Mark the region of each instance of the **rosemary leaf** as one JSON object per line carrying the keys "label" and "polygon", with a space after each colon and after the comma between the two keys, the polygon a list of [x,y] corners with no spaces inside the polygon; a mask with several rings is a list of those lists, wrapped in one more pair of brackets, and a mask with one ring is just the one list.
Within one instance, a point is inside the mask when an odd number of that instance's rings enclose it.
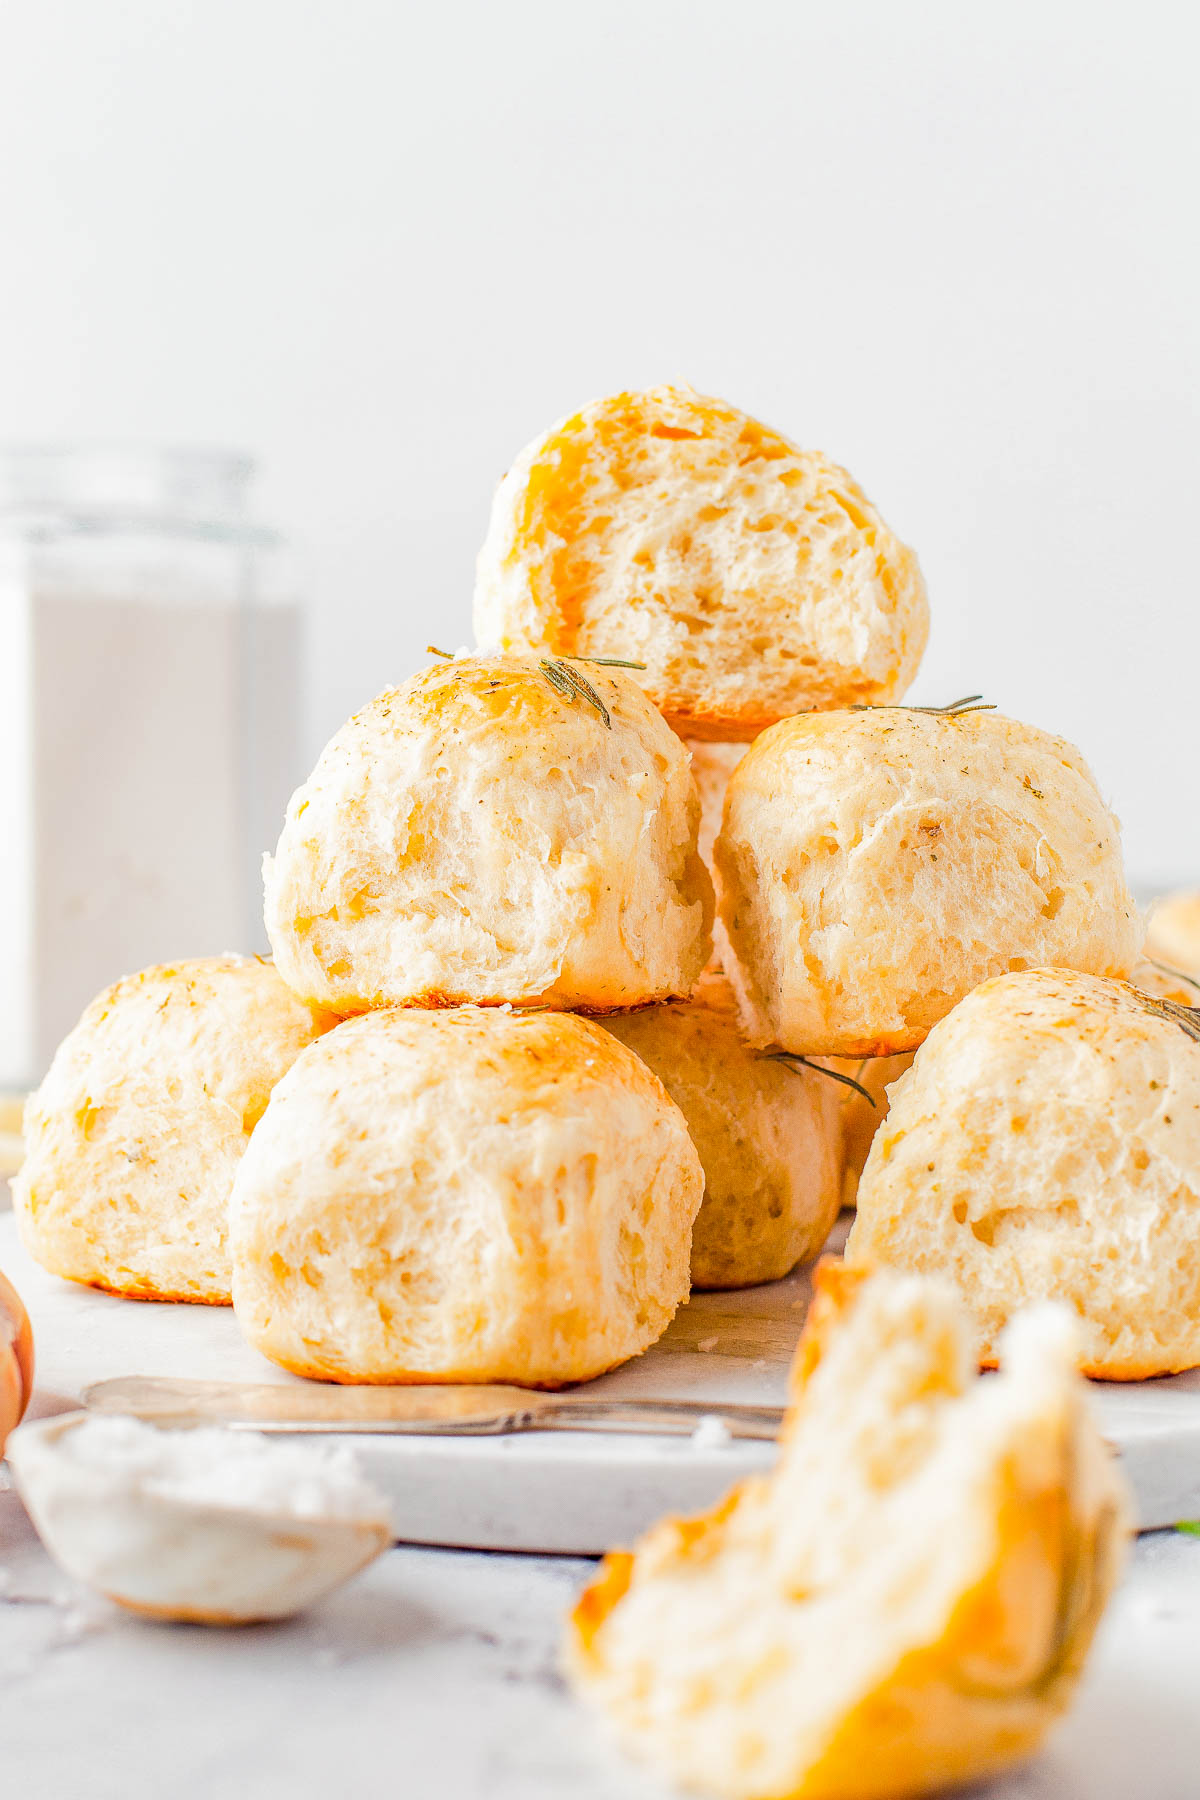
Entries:
{"label": "rosemary leaf", "polygon": [[426,647],[426,652],[447,660],[455,660],[455,655],[429,643]]}
{"label": "rosemary leaf", "polygon": [[853,704],[850,710],[868,711],[879,710],[898,710],[943,717],[960,717],[967,713],[988,710],[996,710],[995,704],[984,702],[981,695],[973,694],[954,701],[945,706],[877,706],[861,703]]}
{"label": "rosemary leaf", "polygon": [[559,662],[542,659],[539,665],[543,674],[552,687],[571,704],[574,704],[577,696],[574,688],[567,678],[563,666]]}
{"label": "rosemary leaf", "polygon": [[1200,1044],[1200,1008],[1185,1007],[1175,1002],[1148,995],[1135,988],[1133,992],[1144,1009],[1177,1025],[1194,1041]]}
{"label": "rosemary leaf", "polygon": [[805,1056],[780,1050],[772,1050],[761,1053],[766,1059],[780,1062],[790,1067],[802,1067],[826,1076],[852,1089],[868,1102],[872,1108],[876,1109],[876,1100],[860,1082],[847,1074],[811,1060]]}
{"label": "rosemary leaf", "polygon": [[579,671],[564,663],[562,666],[569,680],[576,689],[599,713],[606,727],[611,730],[611,717],[598,691]]}
{"label": "rosemary leaf", "polygon": [[607,729],[611,729],[611,717],[602,699],[591,683],[582,675],[560,659],[541,659],[539,666],[543,674],[553,688],[569,702],[573,704],[577,698],[582,698],[597,711]]}
{"label": "rosemary leaf", "polygon": [[564,660],[586,662],[592,665],[644,670],[649,666],[642,662],[613,657],[588,657],[574,656]]}
{"label": "rosemary leaf", "polygon": [[1176,1531],[1187,1535],[1200,1537],[1200,1520],[1183,1520],[1177,1522],[1175,1526]]}

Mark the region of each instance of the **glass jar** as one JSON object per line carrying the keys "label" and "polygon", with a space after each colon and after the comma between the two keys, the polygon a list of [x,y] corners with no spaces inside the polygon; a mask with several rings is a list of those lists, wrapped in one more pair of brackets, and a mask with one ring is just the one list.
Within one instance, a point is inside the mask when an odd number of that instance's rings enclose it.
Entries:
{"label": "glass jar", "polygon": [[191,450],[0,449],[0,834],[6,873],[0,888],[0,1089],[39,1080],[58,1042],[93,996],[111,981],[150,963],[263,945],[260,855],[277,837],[288,795],[298,781],[302,619],[282,541],[246,513],[252,463],[240,456]]}

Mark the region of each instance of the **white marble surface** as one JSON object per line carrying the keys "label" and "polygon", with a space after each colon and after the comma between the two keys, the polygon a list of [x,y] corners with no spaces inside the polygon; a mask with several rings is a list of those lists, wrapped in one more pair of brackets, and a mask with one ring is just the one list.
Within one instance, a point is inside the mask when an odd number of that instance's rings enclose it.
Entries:
{"label": "white marble surface", "polygon": [[[772,1446],[738,1439],[714,1448],[686,1438],[562,1431],[473,1438],[370,1435],[353,1440],[365,1467],[392,1502],[394,1533],[408,1542],[530,1552],[593,1554],[639,1535],[666,1513],[692,1513],[713,1505],[735,1481],[770,1464]],[[37,1411],[61,1410],[76,1405],[89,1383],[130,1375],[301,1385],[247,1346],[229,1308],[135,1304],[49,1276],[24,1253],[11,1216],[0,1217],[0,1267],[20,1292],[32,1319],[38,1362]],[[810,1297],[809,1276],[802,1270],[782,1282],[737,1293],[697,1293],[679,1312],[661,1340],[641,1356],[578,1391],[604,1398],[685,1397],[718,1411],[729,1402],[780,1406],[786,1397],[788,1371]],[[1101,1427],[1118,1449],[1136,1497],[1138,1523],[1149,1528],[1200,1515],[1200,1370],[1166,1380],[1091,1386]],[[829,1243],[840,1248],[847,1224],[838,1223]]]}
{"label": "white marble surface", "polygon": [[[573,1560],[396,1548],[327,1604],[288,1624],[229,1631],[153,1624],[124,1615],[60,1576],[35,1539],[14,1493],[0,1490],[0,1793],[39,1800],[302,1800],[331,1793],[384,1800],[666,1800],[666,1790],[620,1759],[559,1681],[556,1658],[563,1614],[593,1565]],[[975,1794],[988,1800],[1195,1800],[1200,1791],[1200,1540],[1159,1532],[1141,1539],[1124,1586],[1110,1611],[1076,1707],[1040,1756],[1018,1773]]]}

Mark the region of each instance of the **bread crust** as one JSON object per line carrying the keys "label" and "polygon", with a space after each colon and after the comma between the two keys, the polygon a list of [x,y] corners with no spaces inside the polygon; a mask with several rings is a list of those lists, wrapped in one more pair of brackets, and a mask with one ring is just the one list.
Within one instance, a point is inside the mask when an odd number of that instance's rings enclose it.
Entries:
{"label": "bread crust", "polygon": [[1200,1048],[1159,1001],[1122,982],[1061,970],[1037,970],[1003,976],[983,984],[934,1029],[909,1072],[891,1090],[891,1112],[872,1144],[858,1187],[858,1213],[847,1244],[847,1260],[933,1273],[953,1282],[978,1322],[981,1362],[994,1364],[998,1334],[1019,1307],[1039,1297],[1063,1299],[1080,1319],[1080,1368],[1100,1380],[1138,1380],[1200,1367]]}
{"label": "bread crust", "polygon": [[231,1302],[228,1283],[221,1284],[213,1283],[206,1289],[202,1286],[192,1289],[173,1291],[165,1285],[154,1286],[145,1281],[130,1280],[121,1283],[97,1277],[78,1281],[80,1285],[116,1298],[151,1303],[193,1304],[211,1306],[229,1306]]}
{"label": "bread crust", "polygon": [[[632,1007],[615,1004],[580,1004],[570,1007],[570,1011],[580,1016],[601,1019],[614,1015],[619,1016],[664,1002],[688,1000],[692,990],[685,989],[664,995],[661,1000],[645,1000]],[[432,991],[388,1003],[393,1009],[425,1011],[452,1010],[468,1003],[442,991]],[[516,1011],[560,1010],[556,1007],[547,1008],[544,1003],[484,999],[469,1003],[483,1007],[505,1008]]]}
{"label": "bread crust", "polygon": [[598,1025],[574,1014],[471,1008],[443,1011],[383,1010],[346,1023],[302,1057],[275,1093],[235,1184],[231,1207],[234,1309],[249,1341],[279,1365],[305,1376],[349,1384],[500,1381],[549,1388],[591,1378],[644,1349],[660,1335],[687,1294],[691,1227],[703,1193],[703,1172],[682,1115],[645,1063]]}
{"label": "bread crust", "polygon": [[1141,949],[1142,923],[1125,881],[1117,821],[1106,808],[1083,758],[1065,741],[990,711],[951,716],[893,707],[811,714],[783,721],[757,739],[729,778],[723,825],[714,847],[724,962],[753,1042],[842,1057],[899,1055],[916,1049],[938,1019],[982,980],[1009,969],[1055,964],[1110,976],[1127,975]]}
{"label": "bread crust", "polygon": [[711,953],[712,887],[697,849],[699,804],[685,749],[643,694],[622,672],[579,664],[610,720],[578,694],[573,700],[548,678],[538,659],[501,655],[439,663],[376,698],[339,731],[291,802],[276,854],[265,862],[266,922],[280,972],[297,993],[346,1017],[383,1006],[538,1005],[602,1011],[688,992]]}
{"label": "bread crust", "polygon": [[608,396],[561,421],[523,451],[500,485],[477,569],[474,622],[478,642],[512,649],[629,657],[647,665],[639,680],[675,729],[688,738],[747,741],[776,720],[807,708],[897,699],[913,679],[928,633],[928,603],[916,558],[892,533],[849,475],[818,452],[805,451],[729,404],[678,385]]}
{"label": "bread crust", "polygon": [[92,1002],[60,1048],[41,1087],[25,1108],[26,1157],[12,1192],[22,1238],[31,1255],[54,1274],[129,1299],[220,1305],[230,1304],[226,1211],[235,1171],[275,1085],[303,1048],[333,1026],[333,1016],[295,997],[266,958],[228,955],[154,966],[113,984]]}
{"label": "bread crust", "polygon": [[723,709],[698,703],[690,709],[661,703],[659,709],[677,734],[686,739],[702,743],[736,743],[747,745],[785,714],[759,707],[736,708],[731,706]]}
{"label": "bread crust", "polygon": [[414,1367],[389,1367],[385,1373],[359,1372],[343,1369],[332,1373],[327,1362],[318,1357],[300,1358],[286,1353],[277,1355],[271,1352],[270,1360],[289,1373],[309,1380],[330,1382],[340,1386],[382,1386],[411,1387],[454,1385],[474,1385],[485,1381],[516,1385],[537,1392],[561,1392],[591,1381],[621,1366],[631,1358],[627,1355],[618,1356],[609,1364],[590,1370],[588,1374],[541,1379],[506,1375],[493,1377],[480,1376],[478,1364],[465,1362],[458,1368],[450,1366],[433,1373]]}

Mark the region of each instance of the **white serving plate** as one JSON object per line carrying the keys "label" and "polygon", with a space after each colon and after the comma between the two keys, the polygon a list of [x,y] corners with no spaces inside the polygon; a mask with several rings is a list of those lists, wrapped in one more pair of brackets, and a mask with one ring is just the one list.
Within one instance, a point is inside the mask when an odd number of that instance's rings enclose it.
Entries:
{"label": "white serving plate", "polygon": [[[354,1436],[351,1441],[367,1472],[390,1496],[396,1538],[420,1544],[590,1555],[631,1541],[664,1513],[689,1513],[708,1507],[738,1478],[771,1465],[774,1446],[743,1439],[708,1448],[683,1438],[554,1430],[502,1437]],[[298,1380],[265,1361],[243,1341],[230,1309],[123,1301],[52,1277],[36,1266],[20,1246],[13,1216],[0,1213],[0,1267],[17,1286],[33,1322],[37,1362],[34,1414],[74,1408],[90,1383],[128,1375],[288,1384]],[[783,1404],[790,1358],[807,1309],[810,1283],[803,1274],[739,1294],[696,1294],[658,1344],[634,1362],[592,1383],[588,1391],[632,1398],[689,1398],[711,1403]],[[1134,1487],[1143,1530],[1200,1515],[1200,1371],[1137,1385],[1092,1384],[1098,1413]]]}

